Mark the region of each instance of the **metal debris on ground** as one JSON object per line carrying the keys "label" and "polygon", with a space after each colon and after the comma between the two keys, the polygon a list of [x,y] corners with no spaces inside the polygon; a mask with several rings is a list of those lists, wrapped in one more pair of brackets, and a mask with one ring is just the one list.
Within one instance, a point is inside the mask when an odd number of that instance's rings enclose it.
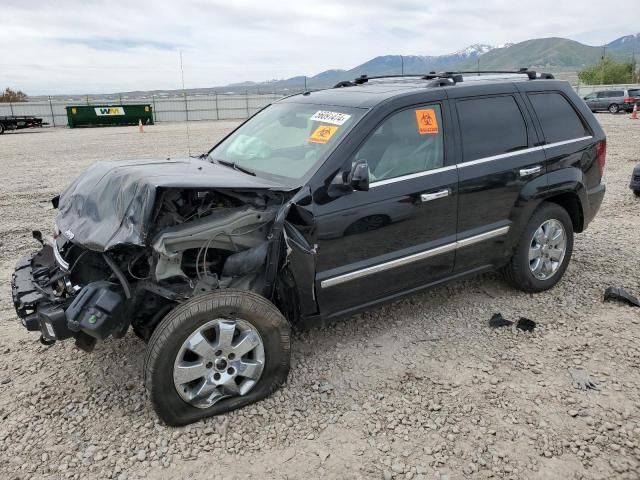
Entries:
{"label": "metal debris on ground", "polygon": [[624,302],[632,306],[640,307],[640,301],[638,298],[631,295],[623,288],[619,287],[610,287],[605,290],[604,297],[604,301],[617,300]]}
{"label": "metal debris on ground", "polygon": [[580,390],[599,390],[598,384],[590,375],[585,369],[581,368],[570,368],[569,371],[572,379],[572,383],[574,387]]}

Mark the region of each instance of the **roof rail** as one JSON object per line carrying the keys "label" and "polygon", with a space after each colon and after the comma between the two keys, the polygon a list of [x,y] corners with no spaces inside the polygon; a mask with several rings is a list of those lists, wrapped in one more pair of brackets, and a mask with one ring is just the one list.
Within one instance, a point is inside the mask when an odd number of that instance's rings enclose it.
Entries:
{"label": "roof rail", "polygon": [[339,88],[351,86],[361,85],[375,79],[398,78],[418,78],[424,80],[432,80],[427,86],[444,86],[463,82],[463,75],[501,74],[519,74],[526,75],[530,80],[541,79],[554,79],[553,75],[549,73],[538,73],[527,68],[521,68],[518,70],[486,70],[464,71],[430,72],[426,74],[380,75],[382,76],[368,76],[365,74],[361,75],[352,81],[343,81],[336,84],[333,88]]}

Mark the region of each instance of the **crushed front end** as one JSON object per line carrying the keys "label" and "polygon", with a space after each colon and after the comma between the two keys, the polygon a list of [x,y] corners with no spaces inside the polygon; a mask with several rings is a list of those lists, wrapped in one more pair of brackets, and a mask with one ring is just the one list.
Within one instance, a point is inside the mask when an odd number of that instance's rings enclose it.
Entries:
{"label": "crushed front end", "polygon": [[59,209],[53,238],[44,238],[40,232],[34,232],[34,238],[42,244],[39,252],[19,260],[12,278],[12,295],[17,314],[27,330],[40,332],[42,343],[50,344],[58,340],[74,338],[78,347],[91,352],[97,341],[112,337],[121,338],[130,327],[141,338],[148,339],[156,326],[172,308],[193,296],[218,289],[231,288],[254,291],[268,298],[287,297],[290,305],[296,302],[276,284],[276,276],[285,262],[280,255],[287,250],[280,240],[287,212],[295,198],[294,194],[232,170],[195,159],[179,162],[103,162],[91,167],[52,203]]}

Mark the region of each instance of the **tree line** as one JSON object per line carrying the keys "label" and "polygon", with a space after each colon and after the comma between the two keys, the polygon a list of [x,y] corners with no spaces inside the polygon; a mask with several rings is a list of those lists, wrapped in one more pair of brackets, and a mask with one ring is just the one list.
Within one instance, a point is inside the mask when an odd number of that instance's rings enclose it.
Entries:
{"label": "tree line", "polygon": [[15,91],[7,87],[4,92],[0,93],[0,103],[19,102],[26,102],[28,96],[23,92],[19,90]]}

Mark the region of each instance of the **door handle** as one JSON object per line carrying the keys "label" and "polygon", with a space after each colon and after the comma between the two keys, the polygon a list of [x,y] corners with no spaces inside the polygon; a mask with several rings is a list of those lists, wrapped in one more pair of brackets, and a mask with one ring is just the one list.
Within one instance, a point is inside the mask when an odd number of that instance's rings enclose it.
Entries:
{"label": "door handle", "polygon": [[530,168],[520,169],[519,173],[520,177],[525,177],[536,174],[542,171],[542,166],[538,165]]}
{"label": "door handle", "polygon": [[420,195],[421,202],[426,202],[434,200],[448,196],[450,194],[450,190],[449,189],[446,189],[438,191],[431,193],[424,193]]}

